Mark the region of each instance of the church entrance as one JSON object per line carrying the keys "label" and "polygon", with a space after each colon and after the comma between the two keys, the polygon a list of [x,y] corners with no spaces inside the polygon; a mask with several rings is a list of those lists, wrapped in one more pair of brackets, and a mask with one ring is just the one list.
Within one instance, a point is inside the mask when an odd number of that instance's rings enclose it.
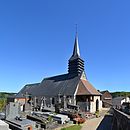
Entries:
{"label": "church entrance", "polygon": [[100,110],[99,109],[99,100],[97,98],[96,103],[96,111]]}
{"label": "church entrance", "polygon": [[83,95],[77,95],[76,98],[76,102],[78,106],[79,106],[81,111],[85,112],[89,112],[90,110],[90,100],[89,96]]}

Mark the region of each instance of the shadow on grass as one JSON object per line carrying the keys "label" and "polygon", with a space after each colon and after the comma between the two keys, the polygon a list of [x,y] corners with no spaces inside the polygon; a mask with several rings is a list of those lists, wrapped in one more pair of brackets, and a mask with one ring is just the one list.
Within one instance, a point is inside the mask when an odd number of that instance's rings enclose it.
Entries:
{"label": "shadow on grass", "polygon": [[103,119],[96,130],[111,130],[112,126],[112,115],[105,115]]}

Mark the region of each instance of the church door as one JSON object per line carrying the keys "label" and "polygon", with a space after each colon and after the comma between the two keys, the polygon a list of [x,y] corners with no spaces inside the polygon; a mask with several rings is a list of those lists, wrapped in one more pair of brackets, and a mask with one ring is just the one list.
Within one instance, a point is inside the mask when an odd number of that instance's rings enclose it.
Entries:
{"label": "church door", "polygon": [[97,98],[96,103],[96,111],[100,110],[99,109],[99,100]]}

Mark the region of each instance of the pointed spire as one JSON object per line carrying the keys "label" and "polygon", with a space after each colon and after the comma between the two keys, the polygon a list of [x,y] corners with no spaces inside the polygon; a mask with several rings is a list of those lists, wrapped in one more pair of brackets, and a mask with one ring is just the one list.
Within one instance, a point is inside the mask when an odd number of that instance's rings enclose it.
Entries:
{"label": "pointed spire", "polygon": [[76,33],[74,46],[73,53],[70,59],[69,60],[68,68],[68,72],[70,76],[77,76],[81,74],[84,70],[84,61],[81,59],[79,49],[78,41],[77,28],[76,29]]}
{"label": "pointed spire", "polygon": [[74,46],[73,55],[71,56],[80,56],[79,47],[78,43],[78,39],[77,30],[76,32],[75,41]]}
{"label": "pointed spire", "polygon": [[74,56],[78,57],[76,56],[80,57],[79,47],[78,42],[78,38],[77,27],[77,23],[76,25],[76,30],[75,41],[74,46],[73,53],[72,57],[76,57]]}

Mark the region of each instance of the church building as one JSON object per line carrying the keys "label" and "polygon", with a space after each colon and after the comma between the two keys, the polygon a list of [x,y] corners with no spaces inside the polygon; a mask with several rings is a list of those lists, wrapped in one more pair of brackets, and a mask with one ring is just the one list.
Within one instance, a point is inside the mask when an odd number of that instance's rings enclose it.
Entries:
{"label": "church building", "polygon": [[86,77],[85,71],[84,68],[84,61],[80,56],[80,54],[78,42],[78,37],[76,33],[73,51],[73,53],[69,60],[68,61],[68,73],[47,78],[44,78],[40,83],[32,84],[25,85],[18,93],[15,98],[15,100],[21,102],[21,101],[24,102],[25,96],[22,95],[25,95],[27,93],[31,95],[33,97],[42,98],[40,97],[45,97],[46,99],[46,103],[50,104],[49,103],[51,102],[54,106],[60,99],[60,102],[66,101],[67,104],[71,104],[80,106],[80,110],[83,111],[88,111],[92,113],[93,113],[98,110],[100,111],[102,108],[101,93],[96,90],[90,83]]}

